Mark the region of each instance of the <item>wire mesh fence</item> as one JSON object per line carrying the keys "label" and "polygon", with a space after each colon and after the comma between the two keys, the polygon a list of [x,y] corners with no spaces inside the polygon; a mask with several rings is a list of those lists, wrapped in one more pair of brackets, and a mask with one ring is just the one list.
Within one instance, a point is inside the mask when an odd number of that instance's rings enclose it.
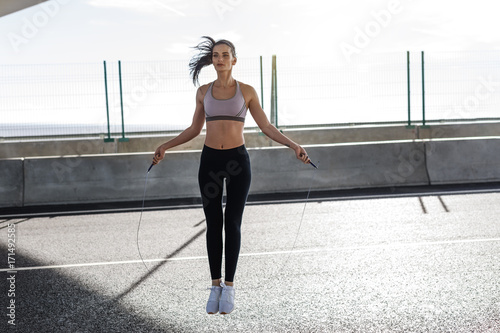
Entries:
{"label": "wire mesh fence", "polygon": [[403,121],[407,118],[406,107],[407,92],[406,87],[406,55],[396,54],[373,56],[351,64],[339,66],[321,62],[317,59],[311,58],[299,64],[293,57],[278,57],[278,92],[279,100],[278,117],[280,125],[289,126],[377,122],[383,123],[388,122]]}
{"label": "wire mesh fence", "polygon": [[[195,107],[196,88],[190,78],[187,64],[180,61],[155,61],[153,62],[119,62],[94,63],[82,64],[0,66],[3,74],[0,78],[0,103],[1,107],[0,138],[94,136],[99,135],[116,137],[133,134],[180,131],[190,124]],[[238,65],[232,72],[238,79],[253,86],[260,92],[261,82],[260,58],[238,59]],[[205,69],[200,73],[200,83],[204,84],[216,79],[215,72]],[[248,119],[246,127],[256,127],[254,119]],[[266,82],[263,87],[269,91],[269,75],[264,75]],[[270,64],[262,63],[268,74]]]}
{"label": "wire mesh fence", "polygon": [[[349,64],[334,64],[316,56],[306,57],[286,56],[277,58],[277,126],[314,126],[356,124],[419,123],[426,120],[430,122],[458,121],[500,120],[500,51],[476,51],[472,52],[455,52],[425,53],[424,71],[421,52],[412,52],[408,58],[406,52],[379,54],[361,57]],[[89,136],[116,137],[181,131],[191,123],[194,110],[196,88],[190,79],[188,65],[183,61],[145,61],[141,62],[119,62],[95,63],[35,65],[0,65],[0,137],[6,139]],[[263,57],[262,67],[259,57],[239,59],[233,71],[234,78],[253,86],[260,96],[265,112],[269,117],[271,105],[271,57]],[[206,68],[200,76],[201,85],[216,80],[215,70]],[[251,117],[247,117],[246,128],[253,128],[257,126]]]}
{"label": "wire mesh fence", "polygon": [[500,118],[500,51],[470,51],[468,52],[446,52],[425,54],[426,116],[430,121],[463,120]]}
{"label": "wire mesh fence", "polygon": [[103,83],[102,65],[91,63],[85,64],[29,65],[1,66],[0,87],[1,118],[0,127],[0,137],[13,137],[82,134],[101,133],[105,131],[105,118]]}

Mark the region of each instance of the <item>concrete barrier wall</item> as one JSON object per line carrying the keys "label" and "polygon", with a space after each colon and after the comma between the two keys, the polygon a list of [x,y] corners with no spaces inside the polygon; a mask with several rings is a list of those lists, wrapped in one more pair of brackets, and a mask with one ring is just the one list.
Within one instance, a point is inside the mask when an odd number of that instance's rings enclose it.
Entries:
{"label": "concrete barrier wall", "polygon": [[[410,142],[392,142],[360,145],[346,144],[337,144],[317,146],[306,146],[308,153],[319,165],[319,171],[297,160],[293,151],[283,147],[254,148],[249,150],[253,173],[253,179],[250,193],[254,194],[287,192],[294,191],[319,190],[396,185],[419,185],[427,183],[424,164],[419,161],[411,174],[401,167],[401,160],[410,158],[415,151],[423,152],[423,144]],[[135,154],[99,155],[75,157],[28,158],[24,163],[25,184],[23,205],[27,206],[51,204],[62,204],[141,200],[143,194],[146,172],[150,164],[151,154]],[[200,151],[188,151],[184,152],[168,152],[164,161],[152,169],[148,176],[147,199],[185,198],[200,197],[197,180]],[[10,206],[6,201],[3,206]]]}
{"label": "concrete barrier wall", "polygon": [[[150,164],[152,154],[143,154],[123,155],[105,155],[68,158],[39,158],[27,159],[25,163],[26,183],[25,205],[86,203],[99,202],[141,200],[143,194],[146,172]],[[196,174],[194,166],[198,164],[199,158],[199,153],[185,152],[168,154],[168,162],[157,166],[149,175],[149,181],[148,198],[171,198],[196,196],[197,192],[194,187]]]}
{"label": "concrete barrier wall", "polygon": [[[423,156],[423,144],[412,142],[390,142],[392,143],[338,144],[311,146],[305,146],[310,157],[319,166],[318,170],[297,161],[292,150],[272,147],[253,150],[250,153],[254,175],[251,188],[251,193],[261,193],[299,191],[307,191],[310,187],[314,190],[327,190],[376,187],[403,185],[422,185],[428,183]],[[403,159],[410,159],[413,154],[423,158],[417,161],[410,172],[400,166]]]}
{"label": "concrete barrier wall", "polygon": [[[252,166],[253,176],[250,194],[293,192],[312,190],[323,190],[475,182],[500,181],[500,157],[499,138],[476,140],[450,140],[382,142],[355,144],[337,144],[305,146],[310,156],[319,166],[318,170],[297,160],[292,150],[282,147],[249,148]],[[150,164],[152,153],[30,158],[23,160],[0,160],[1,173],[0,207],[124,201],[142,200],[147,169]],[[153,168],[148,177],[147,199],[191,198],[200,196],[197,179],[200,151],[167,152],[165,160]]]}
{"label": "concrete barrier wall", "polygon": [[7,159],[5,160],[0,160],[0,207],[19,207],[23,205],[24,177],[23,159]]}
{"label": "concrete barrier wall", "polygon": [[500,181],[500,138],[485,138],[481,139],[457,140],[449,139],[445,139],[427,142],[427,162],[431,183],[436,185],[441,184],[466,183]]}

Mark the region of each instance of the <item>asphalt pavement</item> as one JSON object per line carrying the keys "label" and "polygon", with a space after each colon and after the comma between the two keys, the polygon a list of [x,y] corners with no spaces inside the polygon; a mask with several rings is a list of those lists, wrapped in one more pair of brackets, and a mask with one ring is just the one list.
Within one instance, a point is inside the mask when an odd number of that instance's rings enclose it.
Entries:
{"label": "asphalt pavement", "polygon": [[27,332],[500,332],[500,192],[490,191],[486,193],[444,193],[424,195],[350,197],[341,200],[324,198],[298,202],[249,204],[245,211],[242,229],[242,248],[236,276],[236,309],[229,315],[207,315],[204,310],[209,293],[210,280],[205,244],[205,220],[200,207],[145,211],[138,229],[140,212],[113,212],[86,214],[0,218],[1,317],[0,332]]}

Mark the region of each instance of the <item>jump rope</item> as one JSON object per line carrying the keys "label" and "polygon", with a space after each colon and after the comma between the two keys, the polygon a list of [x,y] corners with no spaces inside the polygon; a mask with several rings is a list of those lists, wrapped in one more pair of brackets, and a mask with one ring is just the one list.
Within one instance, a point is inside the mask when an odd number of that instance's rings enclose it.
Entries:
{"label": "jump rope", "polygon": [[[141,209],[140,216],[137,229],[136,238],[136,244],[138,252],[140,258],[142,263],[147,271],[150,272],[149,268],[146,264],[141,252],[139,242],[139,236],[141,223],[145,205],[145,200],[147,189],[148,176],[152,168],[155,164],[153,162],[148,169],[146,175]],[[316,172],[315,172],[311,181],[302,212],[300,221],[291,250],[287,250],[289,254],[282,267],[280,271],[282,271],[286,266],[292,253],[295,249],[298,238],[303,220],[306,208],[309,198],[312,187],[313,182],[316,175]],[[319,168],[311,161],[308,163],[317,170]]]}

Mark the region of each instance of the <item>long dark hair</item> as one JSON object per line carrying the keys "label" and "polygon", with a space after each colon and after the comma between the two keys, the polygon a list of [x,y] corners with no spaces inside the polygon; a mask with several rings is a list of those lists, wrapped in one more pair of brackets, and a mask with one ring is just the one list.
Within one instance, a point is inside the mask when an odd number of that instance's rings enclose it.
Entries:
{"label": "long dark hair", "polygon": [[223,39],[216,41],[212,38],[208,36],[203,36],[204,41],[200,42],[194,49],[198,50],[200,52],[198,54],[192,57],[189,64],[190,72],[193,82],[195,86],[199,85],[198,77],[201,69],[207,66],[212,64],[212,58],[213,48],[217,45],[223,44],[228,45],[231,49],[232,54],[236,59],[236,54],[235,47],[233,43],[227,40]]}

